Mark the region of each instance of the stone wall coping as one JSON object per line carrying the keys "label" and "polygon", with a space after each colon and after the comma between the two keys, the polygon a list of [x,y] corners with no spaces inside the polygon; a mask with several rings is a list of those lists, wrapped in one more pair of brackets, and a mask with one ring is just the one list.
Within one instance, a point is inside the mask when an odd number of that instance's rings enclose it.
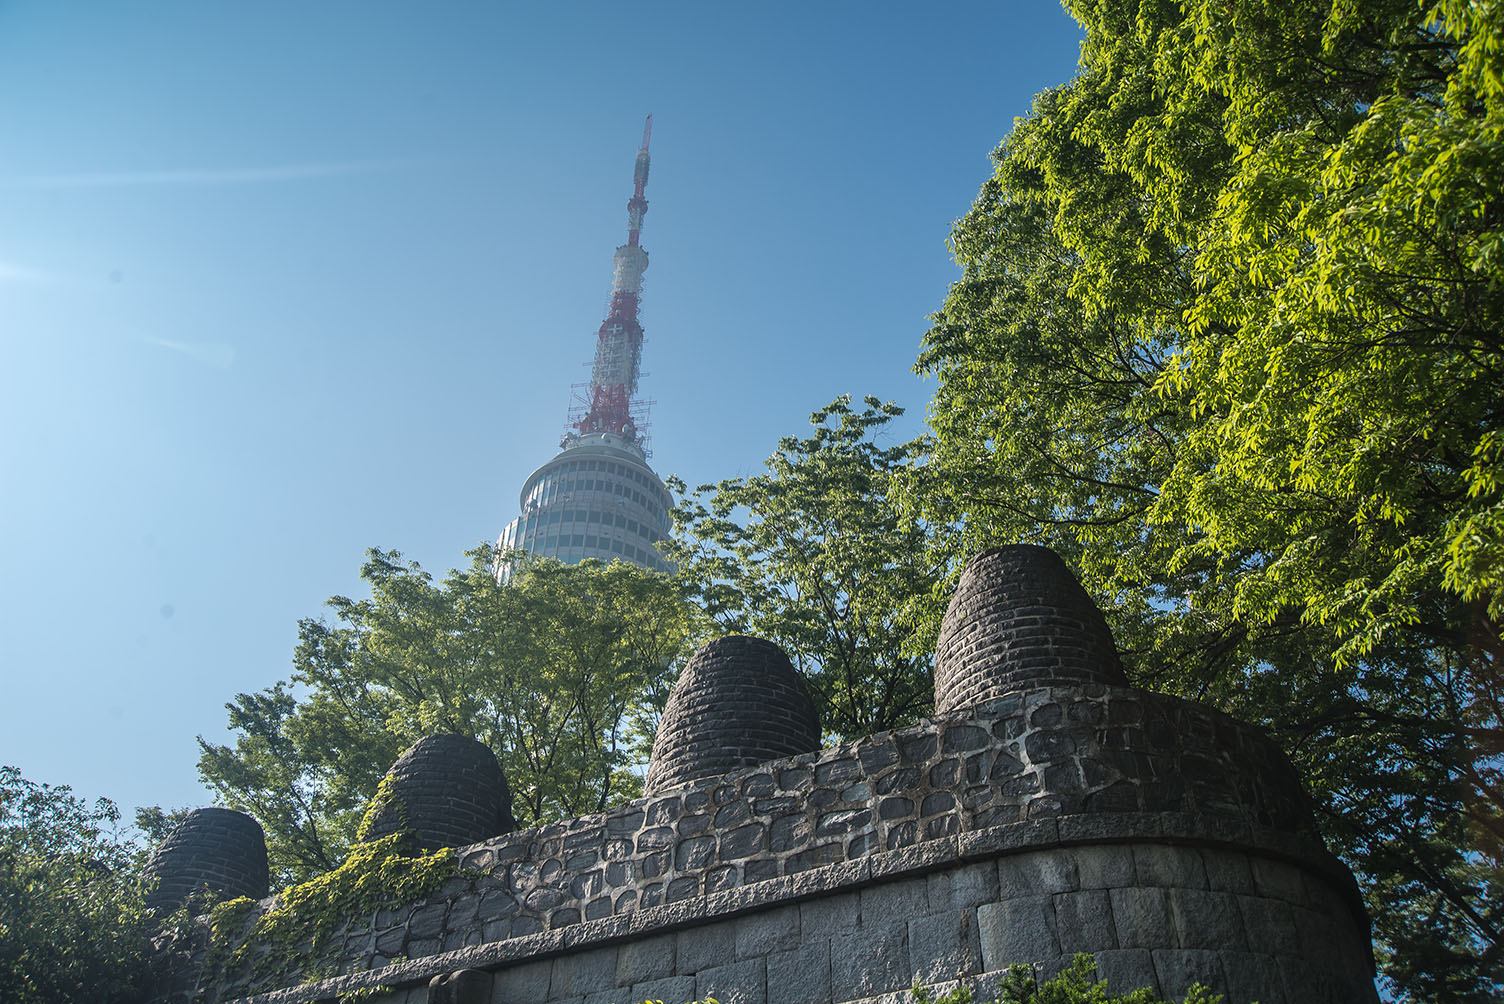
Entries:
{"label": "stone wall coping", "polygon": [[1083,813],[1036,819],[957,834],[705,895],[520,937],[453,950],[358,973],[328,978],[237,999],[226,1004],[312,1004],[370,987],[408,988],[427,984],[431,977],[464,969],[497,969],[512,963],[534,961],[755,912],[969,863],[1017,854],[1092,845],[1152,842],[1161,844],[1232,850],[1287,861],[1316,873],[1338,891],[1353,914],[1358,930],[1366,935],[1371,924],[1354,878],[1344,864],[1314,840],[1290,833],[1206,816],[1175,812],[1150,813]]}

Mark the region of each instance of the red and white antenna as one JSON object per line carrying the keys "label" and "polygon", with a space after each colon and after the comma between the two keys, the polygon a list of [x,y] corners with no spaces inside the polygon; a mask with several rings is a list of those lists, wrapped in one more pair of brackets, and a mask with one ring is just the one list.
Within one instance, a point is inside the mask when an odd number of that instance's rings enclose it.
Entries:
{"label": "red and white antenna", "polygon": [[640,247],[639,238],[648,204],[644,194],[650,167],[649,144],[653,120],[650,113],[645,122],[642,144],[636,155],[634,170],[634,192],[628,203],[628,241],[615,250],[612,294],[606,317],[599,329],[590,385],[590,403],[588,413],[574,426],[580,434],[614,432],[636,445],[642,437],[632,414],[632,397],[637,389],[643,333],[638,317],[642,277],[648,264],[648,253]]}

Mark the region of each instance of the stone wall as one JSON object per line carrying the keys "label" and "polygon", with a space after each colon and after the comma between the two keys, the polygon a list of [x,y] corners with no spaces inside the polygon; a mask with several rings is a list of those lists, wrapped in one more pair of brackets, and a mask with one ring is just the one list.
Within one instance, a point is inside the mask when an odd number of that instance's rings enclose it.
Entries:
{"label": "stone wall", "polygon": [[[1051,965],[1074,950],[1141,953],[1106,957],[1104,963],[1169,982],[1199,964],[1213,978],[1207,938],[1231,930],[1196,920],[1195,909],[1240,919],[1226,950],[1274,957],[1289,940],[1248,939],[1266,912],[1320,904],[1328,926],[1349,932],[1320,946],[1342,945],[1342,973],[1366,966],[1366,919],[1349,875],[1320,847],[1304,794],[1282,754],[1261,733],[1207,708],[1130,688],[1087,685],[1020,692],[916,726],[707,780],[596,815],[501,836],[458,851],[462,874],[425,902],[354,919],[325,957],[307,960],[310,970],[329,964],[361,983],[424,982],[437,973],[478,966],[492,969],[683,927],[732,922],[739,914],[823,898],[857,895],[862,886],[982,861],[1006,876],[1019,868],[1058,875],[1055,886],[1005,881],[991,901],[943,922],[966,925],[974,952],[959,972],[980,973],[1016,960]],[[1212,885],[1202,853],[1244,855],[1247,863],[1212,870],[1267,877],[1263,885]],[[854,943],[833,958],[831,1001],[848,1001],[852,980],[835,975],[857,949]],[[1141,931],[1146,901],[1167,910],[1152,938]],[[910,962],[926,951],[922,926],[903,935]],[[875,993],[896,990],[885,967],[861,986]],[[330,987],[313,984],[276,1000],[318,1000]],[[637,995],[638,982],[593,987],[668,1001],[674,993]],[[215,992],[231,999],[256,989],[233,978]],[[1185,877],[1153,864],[1166,860],[1197,863]],[[1312,961],[1299,949],[1279,972],[1299,972]],[[900,986],[938,971],[916,963]],[[1197,848],[1181,859],[1152,841]],[[1274,904],[1247,907],[1235,897],[1263,895]],[[1122,845],[1109,865],[1094,845]],[[1086,886],[1072,846],[1087,854]],[[1358,1000],[1344,995],[1298,997],[1291,1000]],[[584,996],[551,989],[543,1001]],[[897,952],[890,932],[878,941]]]}
{"label": "stone wall", "polygon": [[[397,1004],[620,1004],[652,999],[674,1004],[712,995],[725,1004],[898,1004],[912,983],[968,978],[982,995],[1007,965],[1024,962],[1047,974],[1086,951],[1117,991],[1149,986],[1175,996],[1199,978],[1238,1004],[1376,1004],[1367,917],[1350,873],[1323,848],[1302,785],[1282,753],[1263,733],[1207,708],[1128,687],[1104,620],[1064,564],[1041,547],[1009,547],[986,552],[968,566],[941,628],[936,670],[938,715],[926,723],[803,754],[818,732],[802,686],[777,649],[758,639],[723,639],[696,653],[669,702],[649,773],[648,797],[600,814],[485,839],[456,850],[457,876],[423,901],[348,919],[333,937],[258,985],[242,972],[186,979],[157,999],[302,1004],[364,989]],[[768,708],[782,712],[782,723],[769,730]]]}
{"label": "stone wall", "polygon": [[[826,1004],[855,1001],[907,1004],[907,990],[916,979],[944,988],[961,976],[984,996],[1010,962],[1035,959],[1041,976],[1060,970],[1076,952],[1093,953],[1101,975],[1116,992],[1147,986],[1176,999],[1197,980],[1231,995],[1229,1004],[1372,1000],[1372,976],[1352,929],[1348,904],[1329,883],[1296,864],[1220,847],[1134,842],[1038,850],[908,873],[861,887],[847,868],[830,893],[781,903],[750,913],[598,944],[579,939],[570,948],[479,971],[490,973],[482,1000],[496,1004],[619,1004],[648,1000],[681,1002],[713,997],[725,1004]],[[383,998],[395,1004],[427,1002],[428,986],[421,978]],[[473,951],[454,954],[448,964],[491,965],[486,953]]]}

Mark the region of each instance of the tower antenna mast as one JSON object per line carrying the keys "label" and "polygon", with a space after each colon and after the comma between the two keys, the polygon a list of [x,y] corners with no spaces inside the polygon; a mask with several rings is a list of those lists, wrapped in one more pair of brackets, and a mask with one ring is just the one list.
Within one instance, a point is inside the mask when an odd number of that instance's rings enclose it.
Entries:
{"label": "tower antenna mast", "polygon": [[651,138],[652,118],[650,113],[645,120],[642,144],[637,152],[634,167],[634,191],[628,202],[628,240],[615,250],[613,287],[606,317],[599,328],[590,384],[590,408],[575,428],[580,435],[604,432],[617,434],[635,445],[640,445],[642,436],[631,413],[632,396],[636,393],[639,378],[643,330],[638,319],[642,278],[648,263],[648,254],[640,245],[640,234],[648,203],[644,195],[650,167],[649,143]]}

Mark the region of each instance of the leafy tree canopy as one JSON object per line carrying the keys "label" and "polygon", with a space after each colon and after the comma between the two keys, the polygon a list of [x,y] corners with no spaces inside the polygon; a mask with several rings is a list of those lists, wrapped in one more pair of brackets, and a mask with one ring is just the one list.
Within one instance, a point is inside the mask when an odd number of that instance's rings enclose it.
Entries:
{"label": "leafy tree canopy", "polygon": [[370,599],[331,598],[334,621],[302,620],[291,680],[256,694],[240,694],[227,707],[236,737],[233,747],[201,742],[200,775],[228,806],[254,814],[266,829],[274,876],[302,880],[337,867],[382,776],[403,749],[426,734],[451,733],[474,737],[496,751],[513,793],[513,811],[520,826],[597,811],[641,794],[638,771],[679,663],[707,625],[669,577],[620,562],[565,565],[550,560],[522,561],[504,588],[492,578],[496,555],[485,545],[470,552],[471,565],[436,582],[417,564],[392,551],[371,550],[361,573],[372,589]]}
{"label": "leafy tree canopy", "polygon": [[903,409],[868,397],[858,412],[845,395],[810,416],[813,432],[808,438],[784,437],[767,461],[765,474],[700,486],[691,494],[682,481],[671,479],[670,486],[681,500],[675,511],[676,539],[665,551],[706,608],[725,630],[762,636],[781,644],[809,683],[827,734],[853,737],[910,723],[930,710],[933,702],[932,646],[912,645],[915,627],[932,619],[933,590],[944,573],[925,549],[926,528],[902,517],[888,495],[897,475],[924,453],[924,441],[883,445],[884,429]]}
{"label": "leafy tree canopy", "polygon": [[73,1001],[126,1002],[143,998],[149,977],[146,950],[151,929],[145,913],[145,891],[139,877],[143,857],[138,847],[118,832],[119,812],[107,798],[88,806],[64,786],[55,787],[26,780],[14,766],[0,767],[0,999],[21,1004]]}
{"label": "leafy tree canopy", "polygon": [[1500,282],[1504,227],[1504,11],[1498,1],[1078,0],[1066,4],[1086,29],[1079,77],[1040,97],[995,153],[996,171],[952,236],[962,270],[926,338],[917,368],[939,380],[931,411],[934,458],[907,480],[911,506],[949,534],[940,543],[948,554],[1006,540],[1035,539],[1064,552],[1105,607],[1138,683],[1218,703],[1274,729],[1311,779],[1330,841],[1362,875],[1393,990],[1409,1000],[1491,1000],[1504,954],[1504,740],[1500,670],[1504,616],[1504,283]]}

